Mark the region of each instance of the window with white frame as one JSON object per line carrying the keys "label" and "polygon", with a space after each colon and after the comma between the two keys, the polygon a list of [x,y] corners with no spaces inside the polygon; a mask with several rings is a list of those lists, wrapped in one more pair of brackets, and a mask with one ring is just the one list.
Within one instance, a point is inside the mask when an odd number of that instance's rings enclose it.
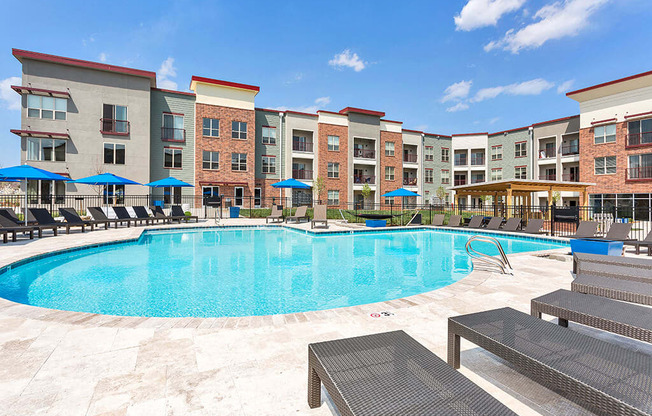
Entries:
{"label": "window with white frame", "polygon": [[498,168],[496,169],[492,169],[491,172],[491,181],[498,181],[503,179],[503,175],[502,168]]}
{"label": "window with white frame", "polygon": [[339,190],[328,190],[327,194],[328,196],[328,202],[327,200],[328,205],[339,205]]}
{"label": "window with white frame", "polygon": [[515,179],[527,179],[527,167],[525,166],[518,166],[520,167],[515,167]]}
{"label": "window with white frame", "polygon": [[219,152],[215,151],[203,151],[202,158],[202,168],[206,170],[215,170],[219,169]]}
{"label": "window with white frame", "polygon": [[599,157],[594,159],[595,175],[600,175],[613,174],[617,173],[617,160],[616,156],[608,156],[606,157]]}
{"label": "window with white frame", "polygon": [[425,152],[424,157],[426,161],[433,161],[434,159],[434,148],[431,146],[425,146]]}
{"label": "window with white frame", "polygon": [[607,125],[594,127],[594,143],[596,144],[607,143],[611,143],[616,141],[616,124],[611,124]]}
{"label": "window with white frame", "polygon": [[629,179],[648,179],[652,178],[652,153],[647,154],[629,155],[629,167],[627,177]]}
{"label": "window with white frame", "polygon": [[446,148],[442,148],[441,151],[441,161],[444,162],[449,162],[450,160],[450,149]]}
{"label": "window with white frame", "polygon": [[27,97],[27,115],[31,118],[51,119],[60,120],[66,120],[68,99],[43,96],[28,94]]}
{"label": "window with white frame", "polygon": [[164,168],[173,169],[182,169],[182,149],[178,148],[173,148],[166,147],[164,150]]}
{"label": "window with white frame", "polygon": [[110,104],[103,104],[102,132],[105,133],[112,134],[125,135],[129,133],[129,124],[127,114],[127,108],[126,106]]}
{"label": "window with white frame", "polygon": [[491,149],[491,160],[494,161],[498,160],[502,160],[503,154],[502,150],[502,145],[497,145],[499,146],[492,146]]}
{"label": "window with white frame", "polygon": [[526,157],[527,155],[527,142],[517,142],[519,143],[515,143],[515,157]]}
{"label": "window with white frame", "polygon": [[185,141],[184,116],[178,114],[164,113],[162,119],[163,124],[162,127],[162,139],[164,140]]}
{"label": "window with white frame", "polygon": [[395,180],[395,168],[391,166],[386,166],[385,169],[385,180],[391,181]]}
{"label": "window with white frame", "polygon": [[276,143],[276,128],[274,127],[273,127],[266,126],[262,127],[262,143],[264,144],[275,145]]}
{"label": "window with white frame", "polygon": [[385,197],[384,202],[385,200],[385,205],[392,205],[394,202],[394,197]]}
{"label": "window with white frame", "polygon": [[388,156],[395,156],[395,143],[393,142],[385,142],[385,155]]}
{"label": "window with white frame", "polygon": [[219,137],[219,119],[209,118],[203,118],[202,126],[203,130],[202,132],[203,136],[210,137]]}
{"label": "window with white frame", "polygon": [[276,172],[276,157],[274,156],[262,156],[262,173],[265,174],[275,174]]}
{"label": "window with white frame", "polygon": [[648,144],[652,143],[652,118],[647,119],[632,121],[628,122],[628,136],[627,145],[639,145]]}
{"label": "window with white frame", "polygon": [[243,153],[232,153],[232,170],[235,171],[246,171],[247,169],[247,154]]}
{"label": "window with white frame", "polygon": [[425,169],[424,174],[424,179],[425,183],[433,183],[434,181],[434,176],[433,169]]}
{"label": "window with white frame", "polygon": [[244,140],[247,139],[247,123],[245,122],[233,121],[232,124],[232,138],[236,139],[240,139]]}
{"label": "window with white frame", "polygon": [[27,138],[27,160],[34,161],[45,161],[66,162],[66,140],[43,138]]}
{"label": "window with white frame", "polygon": [[443,169],[445,170],[441,170],[441,183],[444,184],[450,184],[450,172],[451,171]]}
{"label": "window with white frame", "polygon": [[331,151],[339,151],[340,149],[340,136],[330,135],[328,137],[328,150]]}
{"label": "window with white frame", "polygon": [[104,164],[125,164],[125,159],[126,147],[124,144],[108,143],[104,143]]}
{"label": "window with white frame", "polygon": [[332,162],[328,162],[327,169],[327,177],[330,178],[339,178],[339,163]]}

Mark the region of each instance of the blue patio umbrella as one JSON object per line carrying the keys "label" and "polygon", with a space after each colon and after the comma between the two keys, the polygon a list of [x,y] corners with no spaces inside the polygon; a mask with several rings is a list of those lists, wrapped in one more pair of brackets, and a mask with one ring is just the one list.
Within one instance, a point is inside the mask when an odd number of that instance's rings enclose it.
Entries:
{"label": "blue patio umbrella", "polygon": [[168,177],[163,179],[145,184],[145,185],[153,188],[172,187],[193,187],[195,186],[180,180],[173,177]]}
{"label": "blue patio umbrella", "polygon": [[380,196],[385,197],[405,197],[416,196],[420,196],[420,195],[412,191],[403,188],[399,188],[399,189],[389,192]]}
{"label": "blue patio umbrella", "polygon": [[275,188],[279,188],[279,198],[282,198],[282,194],[280,190],[284,188],[289,189],[310,189],[311,186],[292,178],[272,184],[270,185]]}
{"label": "blue patio umbrella", "polygon": [[[143,185],[139,183],[110,173],[103,173],[101,174],[95,175],[71,181],[69,183],[75,183],[93,185],[105,185],[108,189],[108,185]],[[108,199],[107,204],[108,206]]]}
{"label": "blue patio umbrella", "polygon": [[67,177],[41,169],[28,165],[20,165],[12,167],[0,169],[0,181],[14,181],[18,180],[25,181],[25,194],[24,217],[25,225],[27,225],[27,205],[28,201],[27,194],[27,180],[42,180],[65,181],[70,180]]}

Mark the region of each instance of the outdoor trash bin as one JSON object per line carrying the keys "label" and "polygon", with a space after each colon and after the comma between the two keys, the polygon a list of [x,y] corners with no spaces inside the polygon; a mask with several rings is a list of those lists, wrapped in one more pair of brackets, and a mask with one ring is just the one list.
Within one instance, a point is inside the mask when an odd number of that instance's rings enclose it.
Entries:
{"label": "outdoor trash bin", "polygon": [[622,241],[617,241],[598,239],[571,239],[570,244],[572,253],[587,253],[594,254],[618,256],[622,255],[623,243]]}
{"label": "outdoor trash bin", "polygon": [[240,207],[230,207],[230,218],[239,218]]}

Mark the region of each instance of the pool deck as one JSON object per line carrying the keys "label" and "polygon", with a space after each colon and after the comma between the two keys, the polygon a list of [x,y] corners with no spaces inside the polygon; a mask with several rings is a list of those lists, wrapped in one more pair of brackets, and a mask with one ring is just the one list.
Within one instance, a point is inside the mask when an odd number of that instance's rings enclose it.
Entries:
{"label": "pool deck", "polygon": [[[307,345],[312,342],[402,329],[442,358],[446,359],[447,317],[506,306],[529,312],[530,299],[560,288],[571,288],[571,263],[566,249],[552,250],[562,261],[544,257],[542,253],[509,255],[516,275],[509,276],[477,268],[461,281],[434,291],[393,301],[322,311],[259,317],[227,318],[151,318],[121,317],[51,310],[0,300],[0,414],[77,415],[336,415],[327,397],[321,408],[310,410],[307,404]],[[526,377],[485,351],[463,340],[461,372],[518,413],[524,415],[585,415],[587,411]],[[174,226],[120,228],[83,234],[79,233],[0,245],[0,266],[50,251],[106,242],[138,238],[144,229],[179,227]],[[570,323],[570,328],[652,354],[652,346]],[[264,225],[264,219],[222,220],[221,225]],[[330,221],[329,231],[349,231],[363,227]],[[187,226],[214,226],[213,220]],[[311,227],[306,223],[291,227],[306,231]],[[371,317],[378,312],[390,312],[389,316]]]}

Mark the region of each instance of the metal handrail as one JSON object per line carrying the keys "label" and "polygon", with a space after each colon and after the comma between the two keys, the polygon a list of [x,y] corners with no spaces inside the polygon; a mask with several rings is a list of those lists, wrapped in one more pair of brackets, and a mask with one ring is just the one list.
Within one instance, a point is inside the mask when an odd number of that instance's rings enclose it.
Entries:
{"label": "metal handrail", "polygon": [[[499,267],[501,269],[503,274],[509,274],[513,275],[513,269],[500,243],[494,238],[488,236],[474,235],[466,242],[466,250],[468,255],[472,258],[490,265]],[[472,246],[472,241],[482,241],[491,243],[497,247],[500,255],[500,259],[475,250]]]}

